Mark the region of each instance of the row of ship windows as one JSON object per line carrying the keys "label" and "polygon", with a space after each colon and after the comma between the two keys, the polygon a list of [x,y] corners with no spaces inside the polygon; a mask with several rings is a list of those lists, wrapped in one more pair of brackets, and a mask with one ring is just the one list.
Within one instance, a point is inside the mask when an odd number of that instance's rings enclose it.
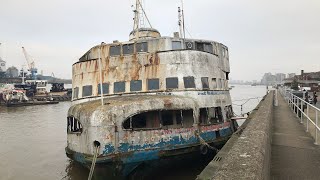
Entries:
{"label": "row of ship windows", "polygon": [[[148,130],[161,128],[165,129],[170,128],[178,128],[185,127],[183,128],[191,127],[195,123],[192,109],[187,110],[153,110],[145,112],[140,113],[132,116],[123,121],[122,125],[124,130]],[[221,107],[208,107],[204,108],[200,108],[199,117],[199,125],[210,125],[223,123],[224,119],[222,113]],[[67,125],[68,133],[81,133],[83,128],[81,124],[78,120],[73,117],[68,117],[68,121]],[[226,119],[229,119],[233,117],[233,111],[231,106],[225,106],[224,109],[226,115]]]}
{"label": "row of ship windows", "polygon": [[[127,55],[134,54],[135,50],[137,52],[148,52],[148,43],[146,42],[140,42],[142,43],[131,44],[127,44],[110,46],[109,52],[110,56],[117,56],[122,55],[120,54]],[[214,54],[218,54],[218,49],[216,44],[214,42],[214,44],[206,42],[185,42],[184,47],[183,49],[181,41],[172,41],[172,50],[186,49],[203,51],[206,52]],[[227,58],[228,54],[228,50],[226,48],[222,48],[222,56]]]}
{"label": "row of ship windows", "polygon": [[[178,89],[179,84],[178,77],[168,77],[170,78],[166,78],[166,88],[167,90],[174,89]],[[159,90],[160,88],[160,82],[158,78],[154,79],[147,79],[147,90]],[[142,80],[131,80],[130,83],[130,92],[134,92],[141,91],[142,89]],[[114,82],[114,86],[113,93],[121,93],[126,92],[125,84],[125,80],[120,82]],[[184,85],[185,88],[196,88],[195,84],[195,80],[193,76],[189,76],[187,77],[183,77]],[[227,86],[225,83],[227,82],[222,79],[219,79],[213,78],[212,79],[213,88],[226,88]],[[82,87],[82,97],[92,96],[92,85],[87,85]],[[202,89],[209,89],[209,78],[207,77],[201,77]],[[103,82],[102,87],[103,94],[109,94],[109,83],[104,83]],[[73,99],[75,99],[79,98],[79,87],[75,87],[73,93]],[[98,85],[98,95],[102,94],[101,93],[101,88],[99,83]]]}

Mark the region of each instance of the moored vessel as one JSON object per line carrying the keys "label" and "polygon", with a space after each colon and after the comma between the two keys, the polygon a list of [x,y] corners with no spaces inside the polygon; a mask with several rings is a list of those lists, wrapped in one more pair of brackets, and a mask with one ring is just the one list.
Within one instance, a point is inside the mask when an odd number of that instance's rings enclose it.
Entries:
{"label": "moored vessel", "polygon": [[123,175],[128,175],[141,164],[165,158],[175,157],[197,151],[204,154],[219,145],[225,143],[237,128],[237,123],[231,119],[233,115],[232,105],[229,92],[228,81],[230,72],[228,50],[226,46],[216,41],[184,38],[181,34],[177,33],[172,37],[162,37],[156,29],[139,27],[139,12],[142,8],[137,0],[134,28],[129,37],[129,41],[125,42],[102,43],[92,48],[81,57],[72,67],[73,72],[72,83],[73,88],[72,105],[68,111],[67,124],[67,143],[66,152],[67,156],[87,167],[91,165],[92,161],[96,161],[97,166],[112,166]]}

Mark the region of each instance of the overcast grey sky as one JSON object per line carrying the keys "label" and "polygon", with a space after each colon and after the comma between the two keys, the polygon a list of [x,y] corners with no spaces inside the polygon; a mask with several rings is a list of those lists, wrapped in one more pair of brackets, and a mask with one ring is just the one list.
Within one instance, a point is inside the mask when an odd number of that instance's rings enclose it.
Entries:
{"label": "overcast grey sky", "polygon": [[[277,73],[282,72],[287,73],[292,72],[299,73],[301,68],[307,71],[320,71],[320,0],[191,0],[184,0],[186,26],[193,38],[200,38],[218,41],[229,47],[230,54],[231,74],[231,79],[260,80],[265,72]],[[106,0],[0,0],[0,29],[1,55],[7,62],[7,66],[15,65],[19,68],[26,63],[20,46],[25,47],[29,54],[35,58],[38,69],[49,75],[53,72],[57,77],[71,78],[71,66],[91,47],[102,42],[111,42],[115,40],[126,41],[132,28],[133,18],[132,6],[135,0],[120,0],[116,1]],[[180,0],[144,0],[145,9],[153,27],[159,30],[163,36],[172,36],[173,31],[178,31],[177,20],[177,8],[180,4]]]}

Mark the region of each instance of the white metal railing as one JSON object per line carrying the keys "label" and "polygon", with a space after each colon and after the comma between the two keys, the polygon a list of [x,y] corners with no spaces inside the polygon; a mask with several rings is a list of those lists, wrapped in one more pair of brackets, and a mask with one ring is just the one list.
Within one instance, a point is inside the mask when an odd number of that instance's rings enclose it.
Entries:
{"label": "white metal railing", "polygon": [[[311,131],[310,134],[314,137],[315,141],[315,144],[318,145],[318,135],[320,131],[320,128],[318,122],[319,117],[320,113],[320,109],[313,105],[308,102],[305,101],[304,98],[301,98],[293,94],[290,90],[282,88],[279,88],[279,91],[283,97],[284,97],[287,102],[289,106],[300,120],[300,123],[305,123],[307,133],[311,128],[308,126],[312,125],[314,128],[314,135]],[[312,110],[314,114],[311,113]],[[306,110],[306,112],[303,111]],[[306,122],[303,121],[306,120]]]}

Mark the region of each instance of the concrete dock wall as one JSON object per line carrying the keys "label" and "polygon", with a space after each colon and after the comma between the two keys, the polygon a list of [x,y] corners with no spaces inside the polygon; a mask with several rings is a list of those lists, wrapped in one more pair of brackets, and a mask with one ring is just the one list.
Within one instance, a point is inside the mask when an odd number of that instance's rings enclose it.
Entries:
{"label": "concrete dock wall", "polygon": [[[271,140],[273,113],[273,109],[274,91],[271,91],[261,102],[258,109],[252,117],[240,136],[236,134],[231,138],[231,142],[226,144],[217,155],[221,154],[218,165],[214,162],[210,163],[197,178],[198,180],[209,179],[219,180],[230,179],[270,179]],[[216,161],[217,157],[212,160]]]}

